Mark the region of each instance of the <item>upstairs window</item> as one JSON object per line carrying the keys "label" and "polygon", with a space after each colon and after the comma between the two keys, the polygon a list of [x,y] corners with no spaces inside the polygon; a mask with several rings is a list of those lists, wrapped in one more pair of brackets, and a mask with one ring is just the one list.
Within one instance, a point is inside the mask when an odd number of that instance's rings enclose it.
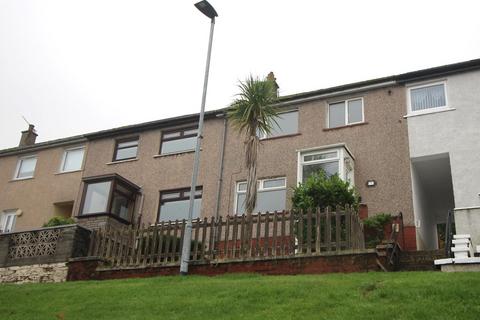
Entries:
{"label": "upstairs window", "polygon": [[196,142],[196,138],[198,131],[198,127],[189,127],[191,128],[186,128],[169,131],[162,132],[161,147],[160,154],[164,155],[165,154],[181,153],[182,152],[191,151],[195,149]]}
{"label": "upstairs window", "polygon": [[2,233],[13,232],[14,230],[17,214],[16,215],[16,210],[7,210],[0,214],[0,233]]}
{"label": "upstairs window", "polygon": [[260,139],[264,139],[279,136],[294,134],[298,133],[298,110],[293,111],[285,112],[279,114],[279,117],[275,118],[276,123],[273,123],[271,132],[267,136],[267,134],[260,131],[258,135]]}
{"label": "upstairs window", "polygon": [[447,101],[446,97],[445,82],[440,82],[442,83],[437,83],[418,86],[409,88],[409,97],[410,113],[418,113],[427,112],[433,109],[442,108],[447,107]]}
{"label": "upstairs window", "polygon": [[15,175],[15,179],[22,179],[33,178],[36,166],[37,158],[36,156],[30,156],[26,157],[23,157],[18,160]]}
{"label": "upstairs window", "polygon": [[[160,204],[158,217],[158,221],[172,221],[186,219],[188,218],[189,205],[190,197],[190,188],[179,189],[160,192]],[[199,218],[200,216],[202,196],[202,187],[197,187],[194,198],[193,219]]]}
{"label": "upstairs window", "polygon": [[338,102],[330,103],[328,107],[328,127],[331,128],[339,127],[364,122],[363,98],[357,98]]}
{"label": "upstairs window", "polygon": [[[285,210],[286,204],[286,177],[279,177],[277,178],[258,180],[257,187],[257,201],[254,212],[266,212],[281,211]],[[244,182],[238,182],[236,188],[236,206],[235,210],[237,214],[245,214],[245,206],[247,182],[243,181]]]}
{"label": "upstairs window", "polygon": [[138,137],[133,137],[135,138],[131,138],[118,140],[117,139],[113,158],[113,161],[120,161],[124,160],[135,159],[137,156],[138,147],[139,139]]}
{"label": "upstairs window", "polygon": [[60,172],[68,172],[80,170],[82,167],[83,160],[84,156],[84,147],[82,146],[83,147],[79,147],[68,149],[66,149],[64,153]]}

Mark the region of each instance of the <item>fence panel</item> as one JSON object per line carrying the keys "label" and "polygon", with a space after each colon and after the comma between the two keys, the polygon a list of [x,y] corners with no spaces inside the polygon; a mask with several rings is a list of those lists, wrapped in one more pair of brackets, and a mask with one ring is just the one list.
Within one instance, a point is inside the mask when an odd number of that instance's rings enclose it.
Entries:
{"label": "fence panel", "polygon": [[[291,212],[287,211],[248,215],[239,215],[206,219],[195,219],[192,226],[191,261],[195,262],[258,259],[315,255],[346,250],[364,249],[363,224],[355,211],[348,207],[344,209],[336,208],[335,212],[328,208],[321,210]],[[120,230],[107,227],[92,233],[88,255],[102,257],[116,267],[172,265],[180,263],[186,220],[176,220],[157,223],[149,226],[126,227]]]}

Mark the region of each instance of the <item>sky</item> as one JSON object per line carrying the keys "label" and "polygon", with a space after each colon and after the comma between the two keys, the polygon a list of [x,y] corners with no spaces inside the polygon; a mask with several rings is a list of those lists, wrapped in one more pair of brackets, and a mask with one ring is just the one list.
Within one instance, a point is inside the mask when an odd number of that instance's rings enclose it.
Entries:
{"label": "sky", "polygon": [[[0,149],[18,146],[21,131],[28,127],[22,116],[36,127],[39,142],[132,124],[199,112],[200,107],[210,22],[193,5],[196,1],[135,0],[130,1],[114,0],[0,0]],[[272,70],[275,74],[282,96],[473,59],[480,58],[480,1],[385,1],[252,0],[232,1],[210,0],[220,16],[216,19],[206,110],[227,107],[234,99],[239,81],[250,75],[264,77]]]}

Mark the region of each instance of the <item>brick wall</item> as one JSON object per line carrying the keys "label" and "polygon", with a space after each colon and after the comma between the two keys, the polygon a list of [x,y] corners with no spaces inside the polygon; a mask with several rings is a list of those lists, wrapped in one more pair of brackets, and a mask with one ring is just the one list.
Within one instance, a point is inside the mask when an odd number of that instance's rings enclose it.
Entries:
{"label": "brick wall", "polygon": [[[378,267],[376,263],[376,253],[372,251],[367,252],[340,254],[325,256],[302,257],[292,258],[281,258],[265,260],[229,262],[193,264],[189,268],[189,274],[213,276],[228,273],[256,273],[270,275],[318,274],[340,272],[344,273],[353,272],[358,272],[377,271]],[[166,275],[179,275],[179,266],[173,266],[119,269],[106,268],[102,266],[102,261],[98,259],[84,258],[71,261],[68,264],[69,269],[67,279],[69,281],[84,280],[99,280],[125,278],[148,277]]]}

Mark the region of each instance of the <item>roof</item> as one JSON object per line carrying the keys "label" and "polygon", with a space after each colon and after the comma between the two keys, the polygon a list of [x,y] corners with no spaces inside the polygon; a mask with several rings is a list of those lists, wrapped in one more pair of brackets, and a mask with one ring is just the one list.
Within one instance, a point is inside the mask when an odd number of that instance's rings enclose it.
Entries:
{"label": "roof", "polygon": [[[288,103],[293,103],[298,100],[307,99],[315,99],[323,95],[351,90],[371,87],[376,85],[389,84],[402,84],[417,81],[480,69],[480,59],[476,59],[467,61],[400,74],[337,86],[295,94],[279,97],[279,104]],[[198,113],[130,125],[104,130],[71,137],[48,141],[29,146],[16,147],[2,150],[0,150],[0,157],[14,154],[25,153],[43,149],[82,142],[90,140],[132,133],[161,128],[169,126],[190,123],[198,120],[199,113]],[[224,113],[227,108],[223,108],[205,112],[205,119],[214,118],[219,114]]]}
{"label": "roof", "polygon": [[395,75],[379,78],[332,87],[306,92],[280,97],[280,102],[286,102],[328,94],[353,89],[371,86],[389,82],[394,82],[398,84],[403,84],[409,82],[419,81],[431,78],[438,77],[480,69],[480,58],[472,60],[436,67]]}

